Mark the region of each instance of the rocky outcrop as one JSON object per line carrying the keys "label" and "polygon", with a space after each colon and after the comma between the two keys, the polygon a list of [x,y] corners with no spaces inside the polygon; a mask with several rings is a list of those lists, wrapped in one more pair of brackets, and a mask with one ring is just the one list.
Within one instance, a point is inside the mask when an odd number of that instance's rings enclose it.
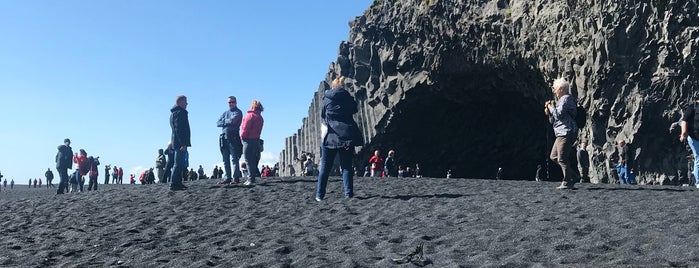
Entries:
{"label": "rocky outcrop", "polygon": [[[352,21],[349,40],[340,44],[339,54],[314,97],[301,129],[286,140],[286,148],[280,155],[281,166],[297,163],[293,161],[304,151],[319,153],[319,121],[321,97],[333,76],[346,75],[361,109],[355,118],[360,122],[366,142],[358,151],[356,163],[361,169],[372,151],[395,149],[398,162],[410,166],[419,163],[426,176],[443,176],[449,168],[456,177],[493,178],[499,166],[507,179],[533,179],[537,164],[545,165],[553,139],[549,124],[543,114],[543,102],[553,98],[549,85],[556,77],[566,77],[571,83],[573,93],[586,110],[588,121],[577,137],[587,141],[593,167],[591,173],[593,181],[614,182],[617,139],[630,142],[635,160],[634,170],[640,183],[677,183],[678,168],[686,165],[687,147],[678,141],[678,133],[670,133],[668,129],[692,99],[697,88],[697,68],[699,64],[699,11],[695,1],[490,0],[451,1],[445,0],[377,0],[359,17]],[[551,163],[552,179],[556,179],[556,165]]]}

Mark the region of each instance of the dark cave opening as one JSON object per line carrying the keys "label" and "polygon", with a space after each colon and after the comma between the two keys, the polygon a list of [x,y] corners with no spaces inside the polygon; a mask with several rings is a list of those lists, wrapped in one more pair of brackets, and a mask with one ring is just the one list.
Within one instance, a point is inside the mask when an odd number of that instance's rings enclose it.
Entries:
{"label": "dark cave opening", "polygon": [[[540,74],[531,70],[507,70],[489,68],[473,68],[470,72],[446,75],[433,86],[423,86],[406,92],[405,99],[392,108],[393,113],[383,133],[377,135],[370,145],[360,152],[359,159],[368,159],[377,148],[384,156],[389,149],[396,149],[396,160],[399,165],[414,167],[416,163],[420,164],[422,175],[430,177],[445,177],[448,169],[455,178],[495,178],[499,167],[503,169],[501,179],[516,179],[533,180],[539,163],[546,168],[549,151],[554,139],[552,130],[543,111],[543,103],[551,97],[549,87]],[[559,177],[560,168],[552,161],[548,166],[551,178]]]}

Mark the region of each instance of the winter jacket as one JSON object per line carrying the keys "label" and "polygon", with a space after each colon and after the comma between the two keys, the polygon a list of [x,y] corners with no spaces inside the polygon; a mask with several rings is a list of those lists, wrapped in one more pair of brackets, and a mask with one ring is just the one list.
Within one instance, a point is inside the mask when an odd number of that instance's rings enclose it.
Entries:
{"label": "winter jacket", "polygon": [[66,145],[62,145],[58,146],[58,152],[56,156],[56,168],[58,169],[63,168],[72,169],[72,162],[73,152],[71,147]]}
{"label": "winter jacket", "polygon": [[190,136],[190,127],[188,119],[188,112],[184,109],[178,106],[174,106],[171,110],[170,124],[172,131],[172,135],[171,140],[173,148],[179,149],[180,147],[184,146],[191,147]]}
{"label": "winter jacket", "polygon": [[241,125],[241,131],[240,135],[241,139],[260,139],[262,129],[264,124],[264,120],[262,116],[260,111],[251,110],[247,112],[247,113],[243,119]]}
{"label": "winter jacket", "polygon": [[353,118],[353,114],[358,113],[357,104],[353,97],[344,88],[325,90],[323,101],[323,107],[321,116],[329,129],[323,143],[324,148],[334,149],[352,146],[362,146],[364,142],[360,131],[357,124]]}

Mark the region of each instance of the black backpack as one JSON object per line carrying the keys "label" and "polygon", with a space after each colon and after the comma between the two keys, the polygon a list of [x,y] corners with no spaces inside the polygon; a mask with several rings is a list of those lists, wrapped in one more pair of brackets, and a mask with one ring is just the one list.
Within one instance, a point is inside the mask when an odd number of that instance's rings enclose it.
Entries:
{"label": "black backpack", "polygon": [[694,119],[690,122],[687,123],[691,123],[691,130],[693,135],[693,139],[695,137],[699,138],[699,109],[697,109],[697,102],[694,102],[694,107],[693,105],[694,111]]}
{"label": "black backpack", "polygon": [[582,129],[585,125],[587,120],[587,114],[585,108],[581,105],[577,105],[577,109],[575,119],[576,124],[578,128],[578,129]]}

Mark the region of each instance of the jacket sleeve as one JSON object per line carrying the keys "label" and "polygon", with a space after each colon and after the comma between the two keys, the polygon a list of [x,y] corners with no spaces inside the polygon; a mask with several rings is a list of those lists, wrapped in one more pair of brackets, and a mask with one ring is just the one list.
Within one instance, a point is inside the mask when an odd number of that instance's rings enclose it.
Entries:
{"label": "jacket sleeve", "polygon": [[224,112],[218,120],[217,123],[217,127],[225,127],[229,124],[226,123],[226,112]]}

